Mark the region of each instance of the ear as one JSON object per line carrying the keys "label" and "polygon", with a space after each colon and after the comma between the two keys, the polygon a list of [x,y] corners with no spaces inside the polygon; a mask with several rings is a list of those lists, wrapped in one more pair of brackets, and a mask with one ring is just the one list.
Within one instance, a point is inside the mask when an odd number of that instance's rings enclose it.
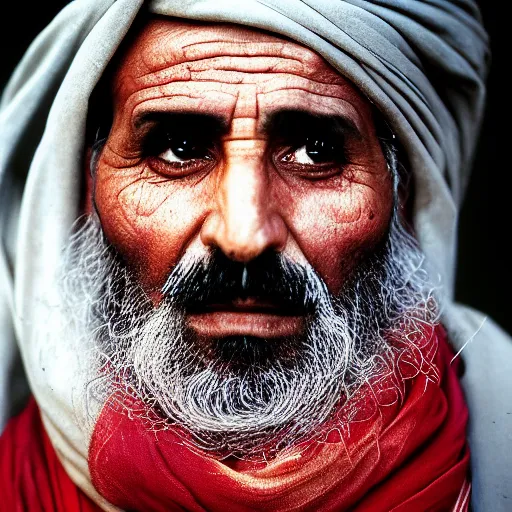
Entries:
{"label": "ear", "polygon": [[81,204],[81,214],[91,214],[93,211],[93,196],[94,186],[93,179],[91,174],[90,169],[92,154],[92,148],[88,147],[85,154],[83,170],[83,186],[82,188],[83,192]]}

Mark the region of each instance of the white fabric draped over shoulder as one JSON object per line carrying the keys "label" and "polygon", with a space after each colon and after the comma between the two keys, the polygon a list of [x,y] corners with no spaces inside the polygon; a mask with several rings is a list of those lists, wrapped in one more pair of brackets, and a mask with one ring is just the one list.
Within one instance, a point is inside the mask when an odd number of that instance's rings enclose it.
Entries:
{"label": "white fabric draped over shoulder", "polygon": [[404,149],[414,178],[414,230],[431,265],[443,278],[444,321],[456,350],[463,348],[466,371],[462,380],[470,410],[470,438],[473,472],[473,506],[475,511],[505,511],[511,499],[512,408],[509,397],[512,387],[512,342],[488,318],[452,303],[457,214],[468,177],[485,98],[484,82],[488,64],[488,42],[475,3],[470,0],[243,0],[77,0],[68,5],[33,43],[4,91],[0,112],[0,429],[7,418],[12,400],[18,345],[31,388],[42,411],[44,423],[61,460],[74,481],[107,510],[113,510],[92,489],[87,466],[87,453],[94,416],[94,398],[87,395],[89,349],[64,335],[66,320],[60,306],[56,280],[62,247],[79,212],[88,98],[141,8],[159,15],[198,20],[236,23],[283,34],[317,51],[337,70],[352,81],[382,112]]}

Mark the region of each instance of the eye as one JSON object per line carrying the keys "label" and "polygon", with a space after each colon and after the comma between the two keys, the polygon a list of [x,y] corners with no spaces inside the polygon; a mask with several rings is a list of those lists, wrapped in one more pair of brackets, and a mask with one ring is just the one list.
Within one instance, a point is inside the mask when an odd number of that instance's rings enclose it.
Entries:
{"label": "eye", "polygon": [[189,135],[180,135],[178,136],[166,134],[155,149],[150,154],[150,165],[159,173],[170,176],[181,177],[204,170],[209,169],[214,162],[215,149],[214,144],[203,139]]}
{"label": "eye", "polygon": [[328,140],[324,140],[312,138],[307,138],[305,144],[291,152],[287,153],[283,158],[283,161],[288,162],[293,162],[305,165],[311,165],[334,162],[338,156],[336,150],[334,143]]}
{"label": "eye", "polygon": [[329,137],[324,138],[311,136],[300,142],[287,147],[280,151],[274,160],[277,166],[294,172],[305,177],[316,178],[324,178],[341,172],[343,166],[346,162],[345,151],[343,140],[336,141]]}
{"label": "eye", "polygon": [[193,138],[179,137],[169,137],[168,148],[157,156],[159,158],[168,163],[173,163],[182,164],[190,160],[203,159],[211,159],[211,156],[203,141],[195,140]]}

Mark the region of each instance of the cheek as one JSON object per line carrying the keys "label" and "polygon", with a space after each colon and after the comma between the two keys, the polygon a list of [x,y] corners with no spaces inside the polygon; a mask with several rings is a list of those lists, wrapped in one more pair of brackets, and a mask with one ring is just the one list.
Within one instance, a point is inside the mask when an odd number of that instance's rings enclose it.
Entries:
{"label": "cheek", "polygon": [[161,289],[170,270],[177,262],[191,240],[198,231],[206,210],[207,199],[202,187],[181,186],[175,181],[166,180],[143,168],[117,170],[99,166],[95,190],[95,200],[103,228],[108,239],[137,274],[142,286],[148,290]]}
{"label": "cheek", "polygon": [[392,211],[392,195],[391,180],[385,179],[378,186],[374,185],[351,184],[341,190],[312,189],[295,191],[289,198],[289,204],[293,205],[289,212],[288,223],[301,250],[309,262],[323,279],[332,293],[338,294],[344,282],[363,257],[374,249],[387,233]]}

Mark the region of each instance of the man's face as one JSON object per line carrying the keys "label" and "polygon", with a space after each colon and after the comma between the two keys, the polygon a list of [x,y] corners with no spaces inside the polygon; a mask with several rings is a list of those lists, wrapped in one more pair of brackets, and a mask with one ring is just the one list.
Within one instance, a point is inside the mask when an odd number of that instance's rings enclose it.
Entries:
{"label": "man's face", "polygon": [[[404,324],[417,331],[429,316],[430,288],[425,287],[420,254],[393,212],[393,180],[376,134],[370,103],[313,51],[278,37],[239,27],[153,20],[138,34],[117,66],[112,83],[114,116],[112,129],[95,165],[92,197],[108,247],[94,215],[71,241],[67,255],[67,292],[74,305],[83,301],[83,334],[98,339],[102,374],[112,373],[111,386],[129,389],[161,418],[183,426],[210,453],[248,455],[291,445],[309,436],[334,418],[347,397],[379,369],[394,367],[380,364],[383,354],[394,357],[388,336],[393,328],[405,335]],[[80,289],[86,295],[77,302]]]}
{"label": "man's face", "polygon": [[[389,225],[392,208],[392,181],[375,132],[370,103],[314,52],[295,43],[253,30],[225,25],[205,26],[176,21],[155,20],[148,24],[132,44],[114,75],[114,123],[97,167],[95,201],[106,236],[136,272],[141,284],[157,303],[169,272],[185,254],[218,248],[231,260],[248,263],[269,249],[284,253],[297,262],[309,262],[335,295],[360,259],[381,240]],[[189,314],[189,325],[201,336],[243,334],[272,338],[299,333],[302,328],[302,318],[281,314],[278,304],[258,304],[256,298],[251,298],[206,314]]]}

